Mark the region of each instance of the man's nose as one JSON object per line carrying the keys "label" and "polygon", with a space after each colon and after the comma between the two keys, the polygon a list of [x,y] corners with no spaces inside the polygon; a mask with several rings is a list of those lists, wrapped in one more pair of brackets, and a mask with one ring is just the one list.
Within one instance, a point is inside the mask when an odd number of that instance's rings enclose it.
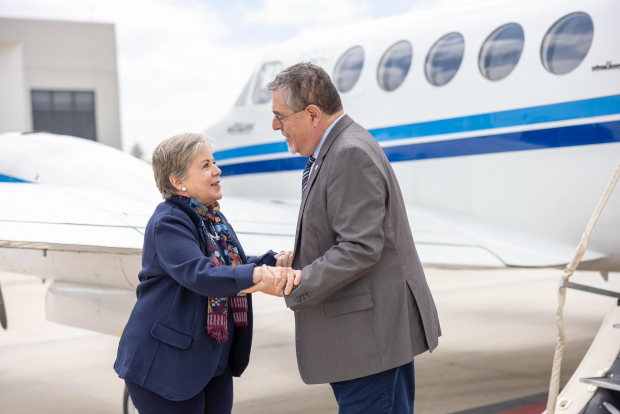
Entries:
{"label": "man's nose", "polygon": [[276,131],[282,129],[282,126],[275,116],[274,116],[272,120],[272,129]]}

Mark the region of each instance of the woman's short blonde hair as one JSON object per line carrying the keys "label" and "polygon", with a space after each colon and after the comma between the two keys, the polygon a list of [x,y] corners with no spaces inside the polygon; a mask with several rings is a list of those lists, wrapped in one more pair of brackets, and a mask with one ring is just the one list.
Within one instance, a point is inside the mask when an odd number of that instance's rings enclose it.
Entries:
{"label": "woman's short blonde hair", "polygon": [[200,150],[205,149],[213,155],[214,149],[213,141],[210,137],[197,133],[182,133],[174,136],[160,143],[154,151],[152,158],[152,165],[156,184],[164,199],[169,199],[177,193],[177,189],[171,184],[170,177],[175,176],[181,180],[185,179],[190,165],[193,160]]}

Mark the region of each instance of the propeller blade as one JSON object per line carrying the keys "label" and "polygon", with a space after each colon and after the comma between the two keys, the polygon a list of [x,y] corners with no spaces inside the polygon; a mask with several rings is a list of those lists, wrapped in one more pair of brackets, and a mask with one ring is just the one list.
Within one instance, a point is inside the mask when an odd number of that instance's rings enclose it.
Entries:
{"label": "propeller blade", "polygon": [[6,330],[7,328],[7,318],[5,306],[4,301],[2,295],[1,286],[0,288],[0,323],[2,327]]}

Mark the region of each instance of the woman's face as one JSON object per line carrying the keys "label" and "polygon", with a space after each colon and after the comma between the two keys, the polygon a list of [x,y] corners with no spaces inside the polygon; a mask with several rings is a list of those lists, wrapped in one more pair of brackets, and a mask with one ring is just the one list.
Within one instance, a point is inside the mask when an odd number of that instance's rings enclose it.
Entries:
{"label": "woman's face", "polygon": [[179,191],[177,195],[182,195],[192,197],[203,205],[208,206],[212,204],[216,201],[222,198],[220,182],[221,170],[215,165],[215,161],[212,155],[206,149],[202,149],[191,162],[187,172],[187,178],[181,182],[187,188],[187,192]]}

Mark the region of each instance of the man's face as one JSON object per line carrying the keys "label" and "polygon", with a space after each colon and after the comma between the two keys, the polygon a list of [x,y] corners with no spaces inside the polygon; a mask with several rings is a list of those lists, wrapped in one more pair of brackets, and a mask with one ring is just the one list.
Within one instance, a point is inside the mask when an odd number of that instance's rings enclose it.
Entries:
{"label": "man's face", "polygon": [[272,108],[274,115],[272,122],[272,129],[281,131],[287,143],[289,151],[293,154],[298,153],[303,156],[310,156],[314,150],[314,147],[310,148],[313,143],[312,139],[314,131],[311,116],[304,110],[295,113],[292,109],[288,108],[282,104],[282,96],[283,92],[280,90],[273,91]]}

